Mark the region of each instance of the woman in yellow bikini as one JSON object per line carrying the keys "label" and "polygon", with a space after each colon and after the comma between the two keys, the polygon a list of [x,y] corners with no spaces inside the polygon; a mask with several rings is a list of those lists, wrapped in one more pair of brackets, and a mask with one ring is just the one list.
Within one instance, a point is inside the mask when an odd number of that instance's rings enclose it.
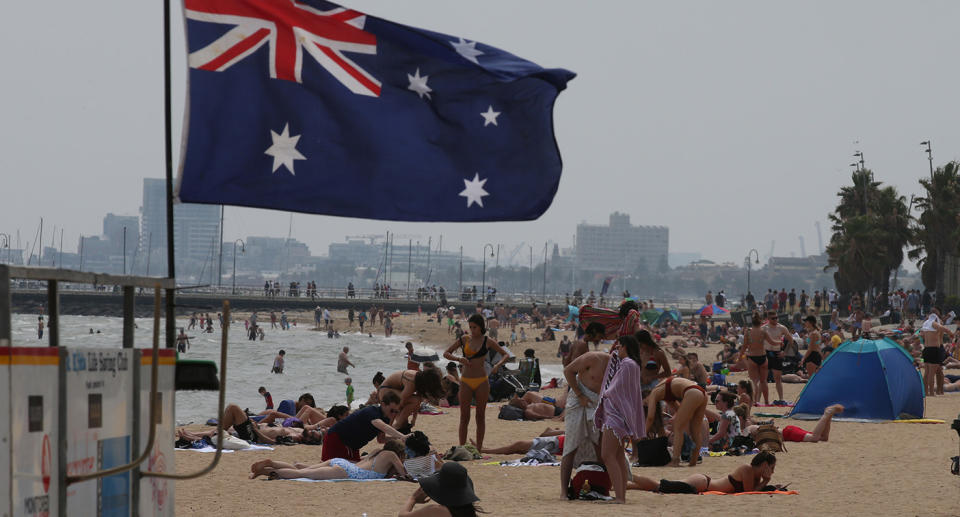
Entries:
{"label": "woman in yellow bikini", "polygon": [[[470,417],[471,402],[476,398],[476,447],[482,449],[485,430],[485,412],[490,390],[488,376],[497,372],[510,356],[495,340],[487,338],[485,321],[482,315],[474,314],[468,319],[469,334],[458,339],[442,354],[447,360],[459,362],[464,366],[460,379],[459,400],[460,404],[459,440],[460,446],[466,444]],[[502,355],[501,359],[488,374],[485,369],[484,363],[490,349]],[[462,356],[456,356],[451,352],[462,348]]]}

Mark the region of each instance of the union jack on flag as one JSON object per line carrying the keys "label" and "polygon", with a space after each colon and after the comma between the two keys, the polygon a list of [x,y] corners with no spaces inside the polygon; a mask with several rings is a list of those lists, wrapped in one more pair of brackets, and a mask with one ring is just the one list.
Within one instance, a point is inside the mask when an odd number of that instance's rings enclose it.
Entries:
{"label": "union jack on flag", "polygon": [[417,221],[475,221],[536,219],[550,206],[558,185],[562,166],[553,131],[552,104],[574,74],[564,69],[547,69],[479,42],[393,23],[321,0],[184,0],[189,74],[186,138],[177,190],[182,202],[225,204],[354,217]]}
{"label": "union jack on flag", "polygon": [[303,3],[287,0],[264,0],[247,2],[232,0],[185,0],[186,18],[193,20],[230,25],[234,27],[216,40],[201,48],[190,53],[188,60],[190,67],[210,71],[223,71],[249,56],[266,43],[269,47],[269,77],[301,83],[302,51],[306,51],[315,61],[354,93],[379,97],[381,83],[345,56],[344,52],[376,54],[376,37],[363,29],[366,15],[340,7],[322,11]]}

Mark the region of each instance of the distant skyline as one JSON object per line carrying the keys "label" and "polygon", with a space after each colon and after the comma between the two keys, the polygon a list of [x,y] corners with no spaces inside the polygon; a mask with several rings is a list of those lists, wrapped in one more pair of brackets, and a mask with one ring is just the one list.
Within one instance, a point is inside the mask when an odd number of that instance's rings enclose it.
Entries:
{"label": "distant skyline", "polygon": [[[430,0],[411,2],[356,0],[342,4],[369,14],[494,45],[548,67],[565,67],[579,74],[555,104],[555,127],[565,168],[554,204],[539,221],[519,223],[397,223],[294,214],[291,235],[319,254],[348,234],[397,233],[444,237],[444,250],[464,246],[466,256],[479,257],[485,243],[503,243],[508,251],[523,242],[533,243],[535,260],[547,239],[571,247],[577,223],[605,224],[613,211],[628,213],[633,224],[670,227],[670,252],[699,252],[705,260],[740,263],[752,247],[765,257],[773,240],[777,256],[800,255],[800,235],[809,255],[817,251],[816,221],[821,221],[824,245],[830,237],[828,214],[836,205],[838,188],[849,183],[854,151],[860,150],[879,181],[894,186],[909,200],[929,171],[920,141],[932,139],[935,167],[960,157],[960,126],[956,122],[958,71],[954,55],[960,39],[954,26],[960,7],[956,2],[895,3],[818,1],[790,4],[753,1],[669,3],[609,2],[602,7],[564,0],[462,4]],[[54,225],[64,229],[64,248],[74,250],[80,235],[98,235],[106,212],[136,216],[141,203],[142,178],[163,176],[162,41],[160,6],[106,0],[96,4],[58,4],[58,16],[50,19],[46,3],[21,3],[8,8],[10,19],[47,20],[43,32],[31,24],[8,23],[0,35],[0,52],[8,70],[0,102],[6,124],[0,125],[0,164],[7,186],[0,208],[0,232],[31,242],[41,216],[47,245]],[[287,236],[289,229],[288,213],[227,207],[224,242],[250,235]],[[186,84],[182,14],[173,13],[173,98],[174,142],[179,146]]]}

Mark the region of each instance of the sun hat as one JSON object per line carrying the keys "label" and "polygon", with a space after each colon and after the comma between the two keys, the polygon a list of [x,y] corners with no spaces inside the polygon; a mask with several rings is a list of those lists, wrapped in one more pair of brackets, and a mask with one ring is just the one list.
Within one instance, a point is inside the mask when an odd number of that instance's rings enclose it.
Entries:
{"label": "sun hat", "polygon": [[460,464],[453,462],[446,462],[437,473],[419,480],[422,489],[430,498],[442,506],[453,507],[468,505],[479,500],[474,491],[473,484],[465,468]]}

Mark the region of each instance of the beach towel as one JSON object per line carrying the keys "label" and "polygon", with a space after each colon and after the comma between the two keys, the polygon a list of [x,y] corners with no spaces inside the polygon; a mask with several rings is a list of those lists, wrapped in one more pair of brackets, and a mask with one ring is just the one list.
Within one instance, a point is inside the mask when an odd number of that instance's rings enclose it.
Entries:
{"label": "beach towel", "polygon": [[799,495],[799,492],[795,490],[775,490],[773,491],[751,491],[747,492],[731,493],[712,491],[703,492],[702,495],[733,495],[737,496],[742,495]]}
{"label": "beach towel", "polygon": [[532,458],[529,459],[525,458],[519,459],[499,462],[499,466],[507,466],[511,467],[524,466],[559,466],[560,462],[553,461],[551,462],[542,462],[536,459]]}
{"label": "beach towel", "polygon": [[436,470],[436,464],[435,457],[432,453],[427,455],[403,460],[404,467],[408,474],[415,480],[433,474]]}
{"label": "beach towel", "polygon": [[600,442],[600,431],[594,424],[594,418],[600,395],[583,386],[578,377],[577,382],[580,390],[590,400],[591,406],[583,408],[573,390],[568,391],[566,407],[564,412],[565,432],[564,455],[575,453],[573,465],[579,465],[586,461],[597,462],[595,447]]}
{"label": "beach towel", "polygon": [[374,479],[365,479],[361,480],[351,479],[337,479],[321,480],[317,480],[306,478],[292,478],[284,481],[312,482],[393,482],[398,480],[394,478]]}
{"label": "beach towel", "polygon": [[[179,448],[175,450],[188,451],[207,453],[216,453],[216,448],[212,446],[208,446],[201,448]],[[251,444],[249,448],[243,449],[236,449],[241,451],[260,450],[274,450],[273,447]],[[226,453],[231,453],[236,451],[232,450],[225,449],[221,452]]]}

